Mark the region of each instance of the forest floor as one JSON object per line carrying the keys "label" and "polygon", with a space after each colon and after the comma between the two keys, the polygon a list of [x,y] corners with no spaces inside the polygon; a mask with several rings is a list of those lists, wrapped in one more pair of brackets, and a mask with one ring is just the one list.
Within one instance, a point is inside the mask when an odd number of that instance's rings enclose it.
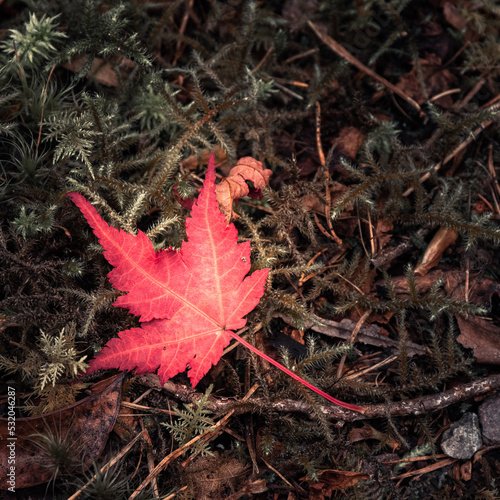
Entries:
{"label": "forest floor", "polygon": [[[267,2],[63,0],[24,1],[0,0],[0,473],[0,487],[6,498],[185,499],[359,499],[500,498],[500,206],[498,110],[500,106],[500,7],[492,0],[332,2],[289,0]],[[216,188],[211,175],[210,154],[214,153]]]}

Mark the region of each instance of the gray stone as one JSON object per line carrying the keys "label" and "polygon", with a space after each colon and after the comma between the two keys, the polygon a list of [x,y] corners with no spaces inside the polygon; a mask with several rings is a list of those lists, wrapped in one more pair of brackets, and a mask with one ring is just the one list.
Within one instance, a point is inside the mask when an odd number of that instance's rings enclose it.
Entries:
{"label": "gray stone", "polygon": [[482,436],[485,444],[492,445],[500,442],[500,394],[491,397],[482,403],[479,409],[479,418],[482,429]]}
{"label": "gray stone", "polygon": [[469,412],[464,414],[458,422],[454,422],[447,431],[444,432],[441,444],[442,449],[449,457],[460,459],[470,459],[482,446],[482,440],[479,425],[479,420],[477,415]]}

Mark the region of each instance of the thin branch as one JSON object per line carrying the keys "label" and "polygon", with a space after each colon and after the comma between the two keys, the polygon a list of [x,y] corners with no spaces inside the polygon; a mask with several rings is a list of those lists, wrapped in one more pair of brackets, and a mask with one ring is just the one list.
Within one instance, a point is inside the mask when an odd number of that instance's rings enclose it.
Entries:
{"label": "thin branch", "polygon": [[[474,141],[481,132],[492,124],[495,120],[487,120],[478,127],[462,142],[442,161],[433,166],[432,169],[437,172],[442,166],[446,164],[454,158],[467,147],[470,143]],[[431,172],[427,172],[419,179],[420,183],[424,182],[431,176]],[[407,197],[414,191],[414,187],[409,187],[403,194],[403,196]]]}
{"label": "thin branch", "polygon": [[[435,394],[419,397],[412,400],[377,404],[364,406],[364,414],[358,413],[333,405],[323,405],[319,406],[325,418],[347,422],[377,418],[396,417],[425,414],[438,411],[451,405],[464,402],[496,390],[500,389],[500,374],[494,374],[479,380],[463,384],[453,389]],[[272,402],[258,398],[252,398],[253,407],[266,407],[270,410],[282,412],[296,412],[312,415],[312,409],[307,402],[288,399]],[[235,401],[228,399],[211,399],[206,408],[216,412],[223,413],[231,409],[235,410],[234,415],[243,414],[252,410],[244,406],[234,408]],[[188,390],[182,385],[168,382],[162,388],[171,393],[185,402],[192,402],[202,395]],[[152,379],[147,380],[142,376],[137,378],[140,383],[152,384]]]}
{"label": "thin branch", "polygon": [[[202,434],[196,436],[188,442],[165,457],[157,465],[146,478],[132,494],[128,500],[132,500],[137,497],[146,486],[163,470],[174,460],[183,454],[188,449],[198,441],[202,439],[210,439],[215,434],[221,431],[236,411],[231,410],[214,425]],[[257,384],[255,384],[248,392],[243,399],[244,400],[250,398],[257,388]]]}
{"label": "thin branch", "polygon": [[313,23],[310,20],[306,22],[313,30],[320,40],[339,56],[345,59],[350,63],[357,67],[360,71],[372,77],[382,84],[392,92],[398,95],[414,108],[414,109],[419,112],[420,117],[425,115],[418,103],[408,96],[400,89],[362,63],[341,45],[332,38],[323,32]]}

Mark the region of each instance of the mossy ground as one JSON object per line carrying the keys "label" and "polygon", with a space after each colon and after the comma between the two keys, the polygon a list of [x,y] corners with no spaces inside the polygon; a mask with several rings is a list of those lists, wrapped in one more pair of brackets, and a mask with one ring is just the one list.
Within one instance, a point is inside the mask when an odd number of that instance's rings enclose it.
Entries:
{"label": "mossy ground", "polygon": [[[486,395],[484,391],[423,413],[394,411],[398,401],[413,402],[497,374],[500,348],[500,268],[498,256],[500,206],[498,133],[500,14],[495,1],[419,2],[278,1],[252,2],[6,0],[0,3],[0,363],[3,385],[15,385],[19,400],[18,417],[60,409],[85,396],[100,376],[84,377],[74,386],[74,376],[83,372],[85,362],[119,331],[138,325],[135,317],[111,306],[118,295],[106,278],[110,269],[86,223],[64,195],[75,189],[91,200],[108,222],[129,232],[145,230],[157,249],[181,246],[187,212],[177,200],[194,196],[204,175],[207,153],[217,151],[221,177],[243,156],[252,156],[274,172],[262,199],[242,198],[235,207],[240,241],[251,240],[253,269],[271,268],[266,296],[248,318],[247,339],[337,398],[365,406],[386,404],[385,416],[353,421],[328,407],[311,393],[237,348],[227,353],[192,393],[183,374],[161,391],[151,378],[128,378],[123,391],[123,402],[137,402],[141,408],[124,405],[103,454],[92,458],[100,466],[112,458],[144,427],[148,432],[109,474],[101,474],[83,494],[90,498],[128,498],[163,458],[209,425],[227,417],[224,431],[207,441],[172,461],[147,488],[149,497],[192,498],[498,498],[499,457],[497,448],[481,450],[472,461],[447,462],[438,444],[444,428],[467,411],[476,411]],[[55,483],[18,492],[21,498],[67,498],[91,477],[63,469]],[[212,393],[203,404],[184,411],[182,404],[194,404],[212,384]],[[429,457],[401,468],[398,464],[406,454]],[[436,469],[403,475],[436,463]],[[244,397],[257,382],[257,391],[245,401]]]}

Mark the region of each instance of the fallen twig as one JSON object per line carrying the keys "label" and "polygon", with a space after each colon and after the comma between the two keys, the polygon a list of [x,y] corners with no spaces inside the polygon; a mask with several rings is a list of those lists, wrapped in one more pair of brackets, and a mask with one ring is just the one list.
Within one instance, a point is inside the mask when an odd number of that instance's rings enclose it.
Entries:
{"label": "fallen twig", "polygon": [[[128,500],[132,500],[137,497],[146,486],[163,470],[174,460],[180,456],[196,442],[202,439],[211,439],[214,434],[222,431],[225,425],[230,419],[235,412],[232,408],[228,413],[215,424],[202,434],[196,436],[187,443],[172,452],[161,460],[145,479],[132,494]],[[250,389],[243,399],[244,400],[250,398],[257,388],[257,384]]]}
{"label": "fallen twig", "polygon": [[418,103],[408,96],[400,89],[362,63],[341,45],[328,35],[324,33],[313,23],[310,20],[306,22],[313,30],[320,40],[328,46],[332,50],[341,57],[345,59],[350,63],[357,67],[359,70],[375,79],[382,84],[392,92],[398,95],[414,108],[414,109],[418,111],[420,116],[424,116],[425,114]]}
{"label": "fallen twig", "polygon": [[[336,234],[333,228],[331,218],[331,204],[330,181],[330,177],[329,168],[326,162],[321,139],[321,108],[318,100],[316,103],[316,137],[318,154],[324,175],[325,181],[325,195],[326,199],[325,212],[324,214],[326,219],[330,236],[340,247],[342,245],[342,241]],[[318,225],[320,225],[315,214],[313,214]]]}
{"label": "fallen twig", "polygon": [[[352,320],[344,319],[339,322],[334,321],[312,315],[315,322],[306,322],[304,327],[331,337],[349,340],[356,325]],[[357,342],[359,342],[380,347],[390,347],[399,350],[400,346],[400,342],[389,338],[380,334],[380,327],[374,324],[363,326],[359,331],[356,338]],[[427,354],[427,349],[420,345],[412,342],[408,342],[407,350],[409,356],[420,355]],[[282,315],[282,319],[286,320]]]}
{"label": "fallen twig", "polygon": [[[440,410],[454,404],[460,403],[496,390],[500,389],[500,374],[494,374],[482,379],[463,384],[453,389],[435,394],[419,397],[411,400],[377,404],[364,406],[365,411],[363,414],[355,412],[333,405],[320,405],[321,411],[327,419],[337,420],[348,422],[377,418],[396,417],[412,415],[420,415]],[[258,398],[252,398],[253,407],[265,407],[271,410],[282,412],[298,412],[312,415],[312,409],[307,402],[287,399],[270,403],[266,400]],[[206,408],[214,412],[226,412],[229,408],[234,409],[233,415],[243,414],[252,411],[245,406],[234,408],[235,400],[227,398],[217,399],[212,397]],[[183,402],[191,402],[195,399],[199,399],[203,394],[186,390],[184,386],[168,382],[162,389],[176,395],[189,395],[186,399],[180,398]],[[146,383],[143,375],[137,378],[140,383]],[[151,383],[152,378],[148,377],[147,385]],[[158,388],[161,386],[156,382]]]}
{"label": "fallen twig", "polygon": [[[437,172],[442,166],[446,164],[456,156],[468,146],[483,130],[491,125],[495,120],[487,120],[474,130],[471,135],[470,135],[453,150],[450,154],[445,157],[445,159],[433,166],[432,169]],[[431,176],[431,172],[427,172],[420,179],[421,184]],[[414,187],[409,187],[403,194],[405,197],[410,195],[414,191]]]}

